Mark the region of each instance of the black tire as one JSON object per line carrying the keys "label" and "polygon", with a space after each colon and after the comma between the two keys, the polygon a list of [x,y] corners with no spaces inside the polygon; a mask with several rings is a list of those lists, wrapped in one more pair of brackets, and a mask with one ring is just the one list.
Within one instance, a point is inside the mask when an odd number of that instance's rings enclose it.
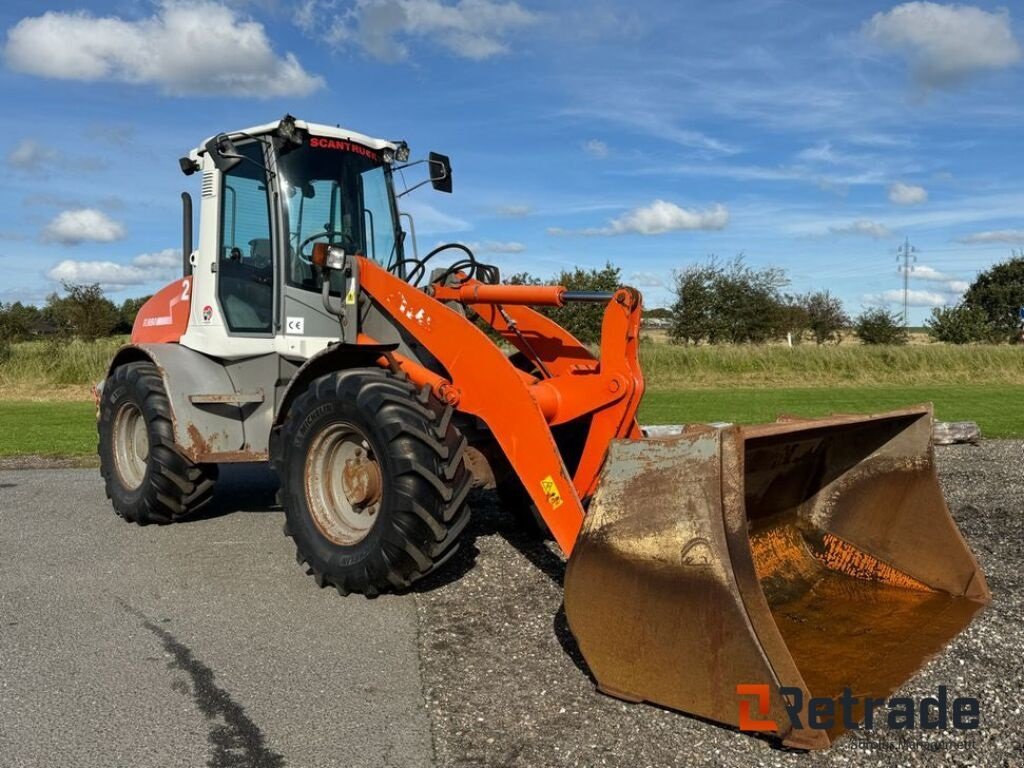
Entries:
{"label": "black tire", "polygon": [[[170,403],[157,368],[150,362],[133,362],[118,367],[104,384],[100,400],[98,422],[100,467],[107,495],[118,515],[128,521],[143,525],[152,523],[165,524],[180,520],[198,511],[210,500],[217,475],[217,464],[198,465],[185,458],[175,447]],[[144,433],[147,443],[146,455],[128,459],[118,449],[122,419],[133,419],[138,423],[139,439]]]}
{"label": "black tire", "polygon": [[[374,596],[380,592],[402,590],[438,567],[454,553],[471,514],[466,501],[472,479],[464,460],[466,440],[452,422],[453,408],[440,402],[427,387],[419,390],[405,378],[380,369],[357,369],[330,374],[317,379],[294,401],[275,440],[273,462],[281,483],[279,500],[286,513],[285,533],[294,539],[298,563],[308,565],[319,587],[334,586],[341,595],[353,592]],[[324,490],[321,457],[326,436],[351,430],[339,445],[351,445],[355,434],[366,448],[365,460],[373,463],[378,491],[371,501],[352,502],[347,490],[341,506]],[[342,535],[350,529],[335,526],[336,517],[367,514],[373,518],[347,542]],[[333,507],[344,506],[347,512],[336,512]],[[329,461],[338,462],[338,449]],[[335,516],[325,523],[323,514]]]}

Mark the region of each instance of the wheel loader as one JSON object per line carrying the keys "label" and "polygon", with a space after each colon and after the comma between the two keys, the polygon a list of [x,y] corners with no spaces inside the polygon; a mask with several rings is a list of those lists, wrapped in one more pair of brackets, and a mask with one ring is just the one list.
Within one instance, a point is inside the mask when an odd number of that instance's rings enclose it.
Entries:
{"label": "wheel loader", "polygon": [[[761,426],[695,425],[668,439],[646,438],[635,417],[645,388],[638,356],[642,296],[631,287],[603,293],[507,284],[463,244],[447,244],[419,256],[411,216],[399,212],[400,197],[421,185],[452,191],[451,160],[437,153],[411,163],[408,144],[286,117],[280,121],[214,136],[179,160],[184,175],[199,175],[199,233],[193,248],[191,195],[183,193],[183,276],[154,295],[140,310],[129,343],[116,353],[97,392],[100,469],[116,514],[138,525],[176,523],[209,501],[220,463],[270,462],[280,480],[279,499],[298,558],[319,586],[368,596],[407,588],[451,558],[470,519],[469,490],[515,484],[567,557],[563,596],[569,625],[600,691],[628,700],[650,702],[729,725],[740,726],[738,689],[766,684],[760,715],[783,745],[824,748],[835,735],[786,716],[793,688],[810,697],[886,695],[960,632],[990,596],[984,577],[948,512],[935,472],[927,405],[870,416],[788,419]],[[535,308],[564,306],[575,301],[603,306],[600,349],[589,348]],[[416,166],[425,180],[396,193],[395,175]]]}

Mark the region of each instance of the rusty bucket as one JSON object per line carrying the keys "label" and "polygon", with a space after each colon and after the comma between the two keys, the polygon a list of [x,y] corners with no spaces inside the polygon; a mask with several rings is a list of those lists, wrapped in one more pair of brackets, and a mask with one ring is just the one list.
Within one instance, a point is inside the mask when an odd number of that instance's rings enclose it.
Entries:
{"label": "rusty bucket", "polygon": [[983,574],[949,514],[937,479],[931,442],[932,410],[925,406],[870,416],[837,416],[816,420],[785,420],[755,427],[691,428],[678,437],[614,442],[565,576],[565,608],[569,625],[601,691],[627,700],[647,701],[734,726],[739,724],[737,684],[767,684],[770,696],[764,719],[774,720],[784,745],[810,749],[827,747],[843,728],[811,729],[804,710],[798,728],[791,725],[779,687],[800,688],[804,708],[810,696],[838,698],[847,687],[854,697],[887,697],[964,628],[990,596]]}

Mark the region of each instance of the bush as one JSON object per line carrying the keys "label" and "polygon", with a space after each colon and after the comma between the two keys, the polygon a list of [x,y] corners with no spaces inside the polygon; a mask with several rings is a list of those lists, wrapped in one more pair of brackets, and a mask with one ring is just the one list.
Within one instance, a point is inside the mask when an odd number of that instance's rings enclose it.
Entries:
{"label": "bush", "polygon": [[987,313],[980,307],[961,304],[956,307],[937,308],[932,310],[931,317],[925,322],[929,335],[937,341],[955,344],[964,344],[994,340],[1000,334],[991,327]]}
{"label": "bush", "polygon": [[6,304],[0,303],[0,338],[11,342],[24,340],[30,338],[31,334],[38,329],[41,321],[41,311],[33,305],[25,305],[20,302]]}
{"label": "bush", "polygon": [[754,269],[745,264],[742,255],[724,264],[713,257],[704,264],[690,266],[675,275],[674,291],[676,296],[672,309],[671,337],[676,343],[691,344],[710,343],[762,343],[784,335],[791,320],[779,290],[789,282],[783,271],[775,268]]}
{"label": "bush", "polygon": [[798,297],[799,304],[802,308],[806,318],[806,328],[819,346],[829,342],[841,343],[842,338],[842,330],[850,325],[850,319],[847,315],[840,299],[831,295],[829,291],[819,291]]}
{"label": "bush", "polygon": [[980,273],[964,294],[961,304],[984,312],[994,336],[1002,340],[1016,339],[1018,332],[1018,311],[1024,304],[1024,254],[1015,254],[1011,259]]}
{"label": "bush", "polygon": [[129,298],[124,300],[119,310],[119,315],[118,322],[115,329],[115,333],[122,334],[130,334],[132,330],[136,316],[140,309],[151,296],[146,296],[138,298]]}
{"label": "bush", "polygon": [[[542,307],[537,309],[560,325],[580,341],[586,344],[592,344],[600,341],[602,321],[605,309],[605,303],[569,302],[563,307]],[[552,279],[550,284],[563,286],[570,291],[587,291],[612,292],[621,287],[621,270],[607,262],[604,268],[585,270],[577,267],[573,272],[563,271]],[[546,282],[532,276],[525,272],[512,275],[505,282],[509,284],[528,285],[538,285]]]}
{"label": "bush", "polygon": [[112,334],[120,319],[120,311],[109,299],[105,298],[99,284],[83,285],[64,283],[65,297],[60,297],[55,293],[50,295],[43,311],[44,317],[54,323],[63,334],[72,335],[80,339],[89,341]]}
{"label": "bush", "polygon": [[899,316],[883,308],[874,308],[863,311],[857,318],[854,325],[855,332],[864,344],[875,345],[905,345],[909,340],[909,335]]}

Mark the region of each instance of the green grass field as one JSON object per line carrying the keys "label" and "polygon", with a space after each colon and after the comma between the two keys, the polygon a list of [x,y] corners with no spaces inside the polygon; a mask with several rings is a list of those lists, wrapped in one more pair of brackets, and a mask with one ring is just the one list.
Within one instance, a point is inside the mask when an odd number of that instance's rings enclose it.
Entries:
{"label": "green grass field", "polygon": [[95,421],[95,405],[91,402],[60,401],[50,402],[12,401],[0,401],[0,456],[25,455],[60,456],[81,456],[95,454],[97,441]]}
{"label": "green grass field", "polygon": [[[934,402],[939,420],[977,420],[985,437],[1024,437],[1024,385],[941,385],[895,389],[871,387],[815,388],[652,389],[646,394],[640,413],[640,422],[650,424],[725,421],[743,424],[770,421],[782,413],[809,416],[819,416],[834,412],[870,413],[925,402]],[[93,456],[96,447],[95,412],[92,402],[54,402],[0,401],[0,455]]]}
{"label": "green grass field", "polygon": [[937,419],[945,421],[972,420],[979,424],[983,437],[997,438],[1024,437],[1024,385],[948,385],[895,388],[861,387],[797,388],[752,388],[673,390],[656,389],[647,391],[640,412],[640,423],[655,424],[723,421],[744,424],[772,421],[779,415],[821,416],[833,413],[871,413],[929,402],[934,404]]}

